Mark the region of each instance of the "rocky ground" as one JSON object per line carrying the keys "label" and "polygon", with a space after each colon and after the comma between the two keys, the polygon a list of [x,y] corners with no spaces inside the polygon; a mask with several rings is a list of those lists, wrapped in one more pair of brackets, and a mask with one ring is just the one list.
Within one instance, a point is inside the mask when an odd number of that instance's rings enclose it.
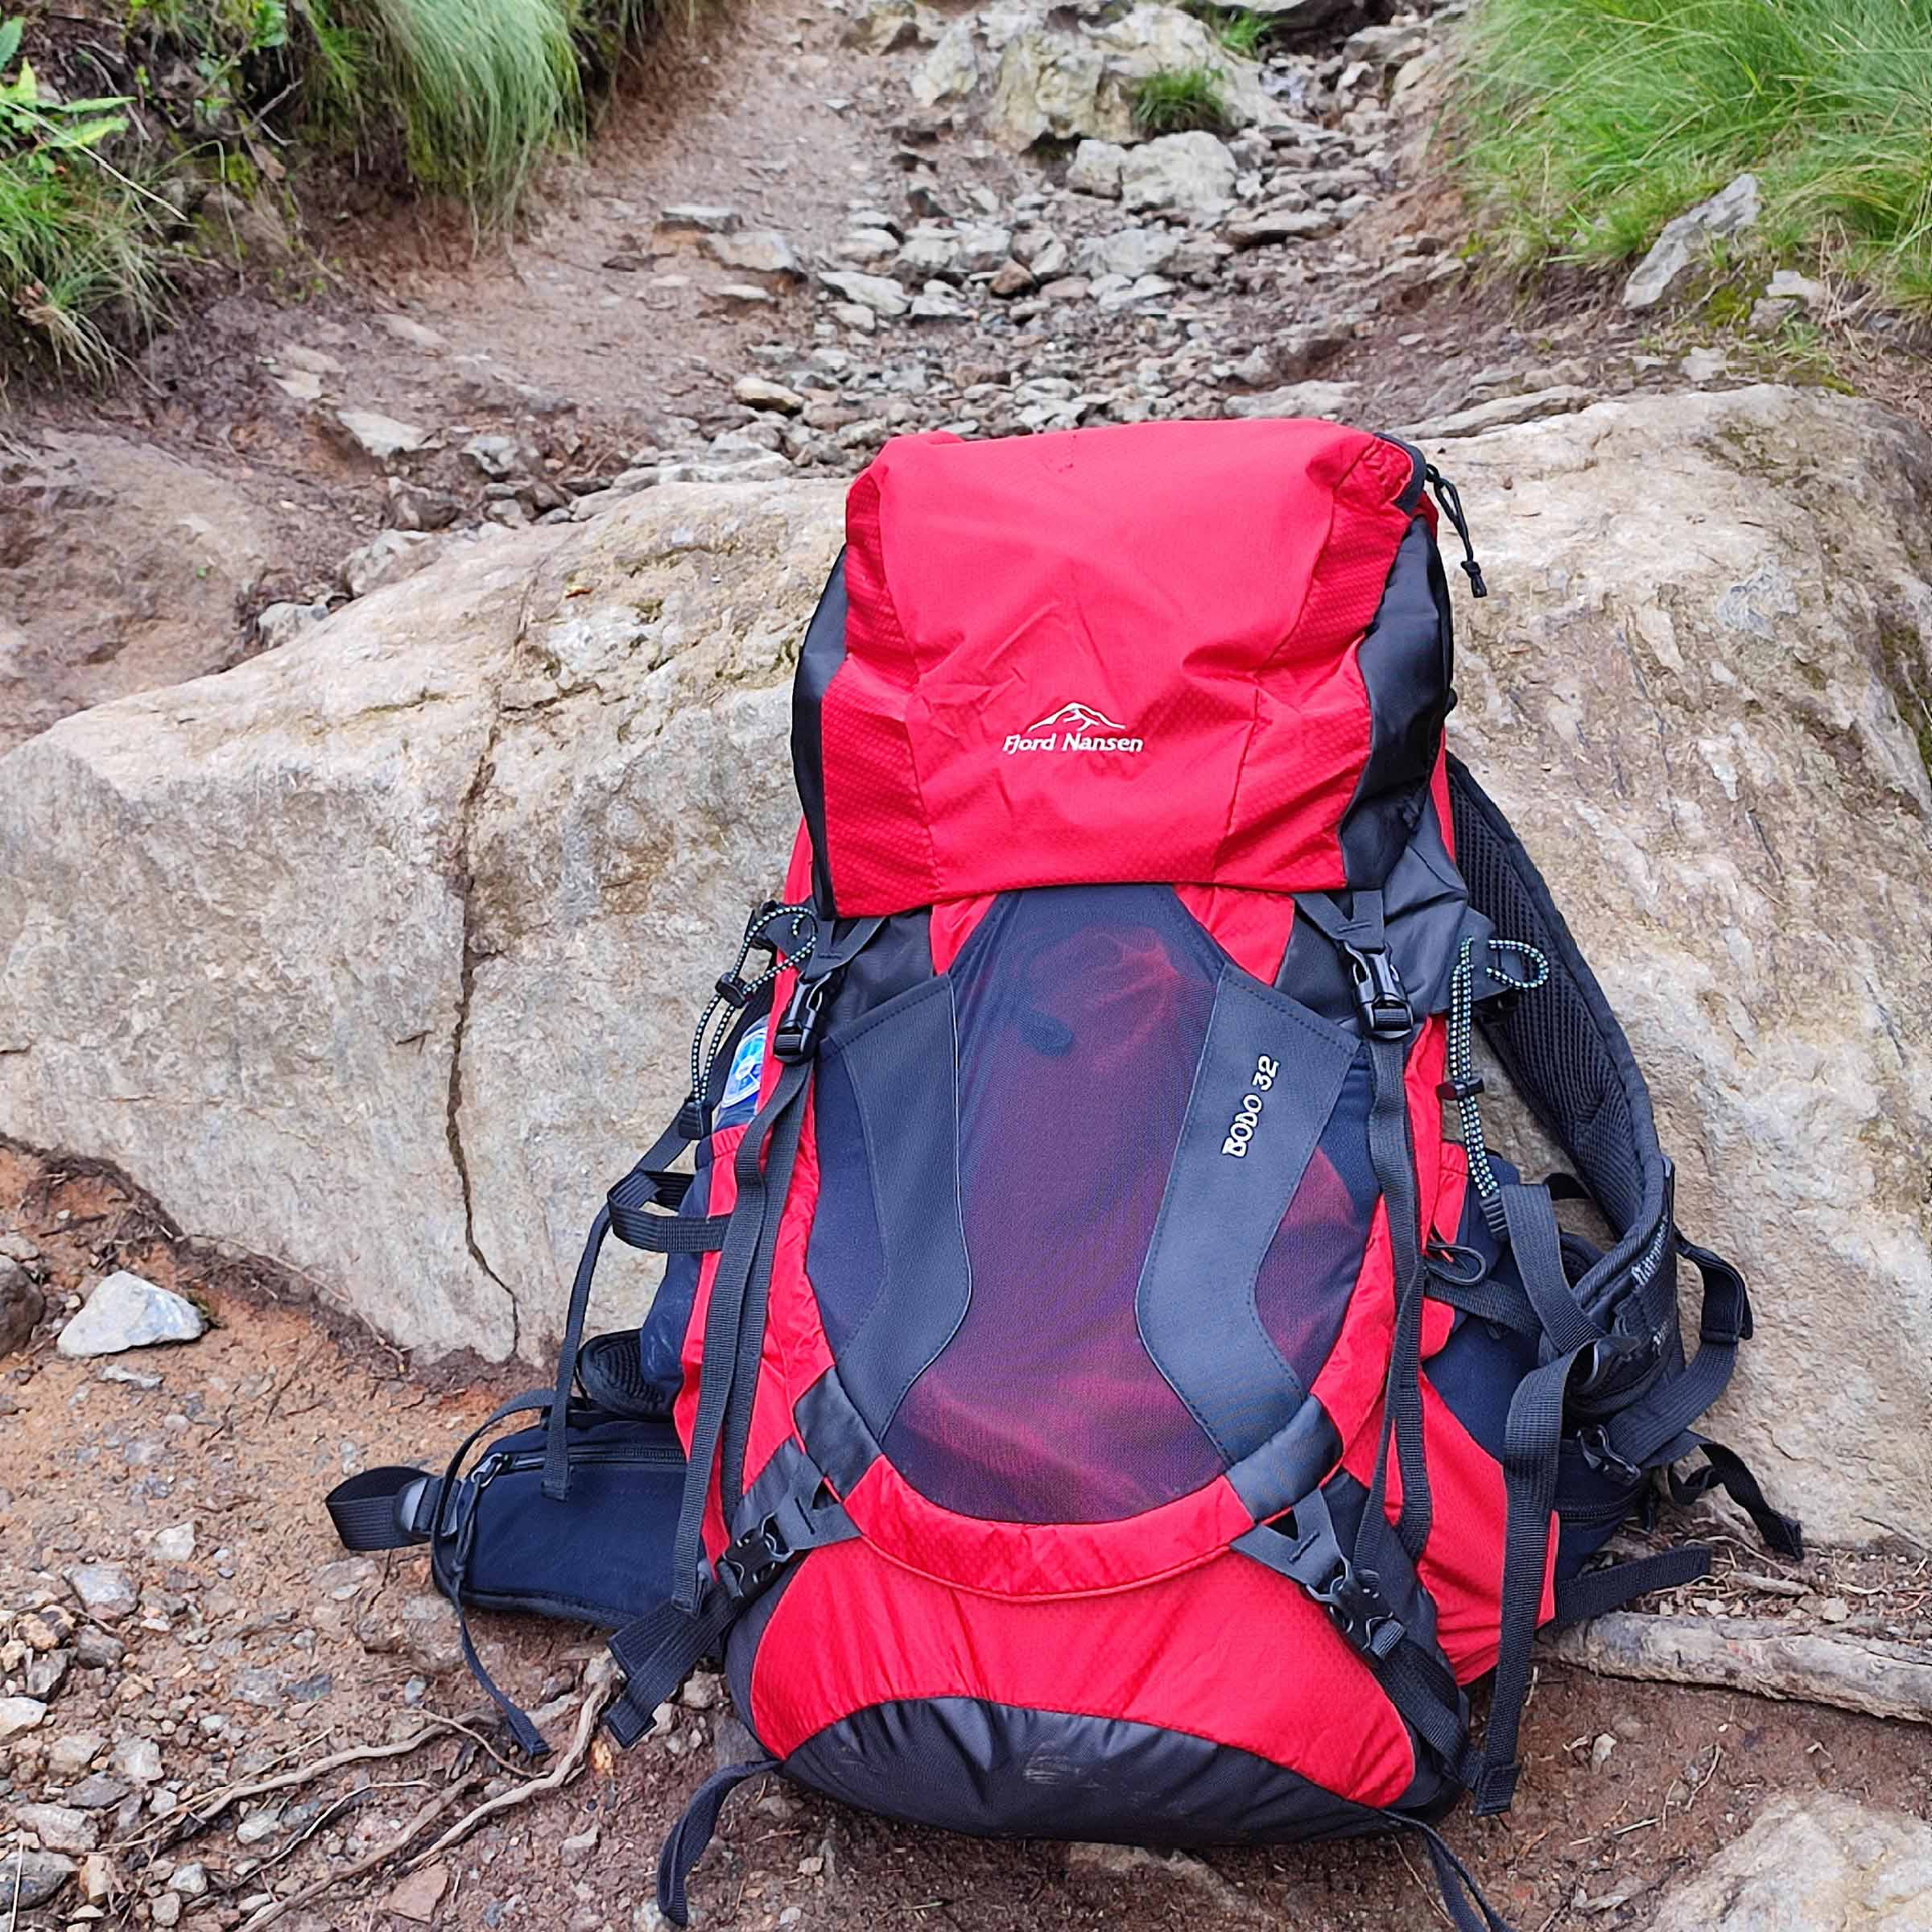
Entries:
{"label": "rocky ground", "polygon": [[[675,480],[850,474],[889,434],[939,427],[980,435],[1179,414],[1328,413],[1422,431],[1575,410],[1602,394],[1748,378],[1789,354],[1769,332],[1700,347],[1693,327],[1583,287],[1523,299],[1474,275],[1428,148],[1452,9],[1366,22],[1367,8],[1236,76],[1234,130],[1130,144],[1122,105],[1134,76],[1200,52],[1200,23],[1158,6],[1108,25],[1083,5],[1031,22],[900,0],[805,9],[758,0],[653,85],[675,110],[623,109],[584,164],[558,171],[529,229],[504,243],[411,214],[341,241],[316,210],[306,243],[152,348],[109,396],[11,391],[0,463],[0,749],[83,705],[233,664],[433,556]],[[430,1367],[276,1296],[285,1288],[178,1240],[161,1211],[106,1174],[0,1146],[0,1925],[21,1926],[646,1928],[656,1845],[697,1781],[744,1740],[705,1678],[632,1754],[571,1746],[598,1683],[592,1633],[478,1619],[491,1662],[559,1742],[565,1777],[545,1790],[509,1762],[417,1557],[344,1558],[318,1505],[343,1472],[452,1443],[513,1384],[460,1356]],[[1868,1922],[1868,1870],[1887,1871],[1901,1913],[1932,1895],[1932,1861],[1909,1821],[1932,1814],[1932,1760],[1923,1727],[1725,1690],[1612,1680],[1551,1657],[1528,1715],[1524,1794],[1509,1818],[1450,1827],[1500,1906],[1524,1930],[1783,1926],[1795,1891],[1752,1893],[1753,1868],[1814,1889],[1820,1924]],[[1095,1847],[987,1845],[901,1829],[771,1786],[740,1800],[698,1876],[699,1922],[720,1927],[1291,1925],[1323,1932],[1440,1922],[1420,1871],[1386,1845],[1174,1857]],[[1662,1608],[1685,1620],[1922,1648],[1932,1636],[1932,1568],[1920,1554],[1818,1560],[1787,1571],[1723,1542],[1717,1577]],[[185,1294],[213,1319],[199,1339],[76,1359],[55,1346],[81,1294],[118,1268]],[[1809,282],[1776,292],[1765,330],[1831,299]]]}
{"label": "rocky ground", "polygon": [[[1105,26],[1093,0],[1038,20],[895,0],[833,0],[822,6],[750,6],[641,87],[580,166],[558,166],[526,233],[483,242],[446,217],[313,212],[303,242],[259,246],[234,291],[151,346],[107,398],[0,391],[0,749],[76,708],[225,666],[293,634],[324,609],[506,526],[587,514],[610,496],[675,478],[852,473],[890,434],[939,427],[980,436],[1179,414],[1326,413],[1411,428],[1481,408],[1498,422],[1579,407],[1597,395],[1684,380],[1685,331],[1594,288],[1547,290],[1531,301],[1472,275],[1460,213],[1430,154],[1456,7],[1355,26],[1383,7],[1302,7],[1334,23],[1256,66],[1228,55],[1191,14],[1150,3]],[[1138,76],[1206,60],[1225,69],[1232,129],[1133,144],[1127,99]],[[1780,361],[1769,339],[1748,336],[1687,365],[1699,382],[1746,380]]]}
{"label": "rocky ground", "polygon": [[[335,1545],[319,1499],[345,1472],[387,1461],[436,1459],[511,1388],[499,1372],[416,1366],[357,1332],[335,1330],[170,1234],[154,1206],[96,1172],[0,1151],[0,1307],[43,1305],[25,1348],[0,1375],[0,1923],[320,1932],[398,1926],[650,1932],[655,1848],[697,1782],[746,1748],[714,1679],[700,1675],[633,1752],[573,1749],[585,1698],[600,1695],[594,1633],[483,1616],[476,1633],[500,1679],[540,1716],[568,1773],[555,1790],[530,1784],[464,1673],[452,1617],[415,1555],[345,1557]],[[1546,1662],[1528,1715],[1523,1795],[1505,1821],[1454,1820],[1451,1835],[1520,1932],[1638,1927],[1735,1843],[1715,1884],[1767,1865],[1813,1885],[1831,1909],[1859,1896],[1865,1840],[1887,1853],[1895,1893],[1926,1860],[1909,1815],[1932,1814],[1932,1760],[1924,1727],[1722,1691],[1616,1681]],[[770,1785],[739,1799],[697,1876],[698,1924],[746,1932],[784,1927],[1300,1927],[1307,1932],[1385,1932],[1439,1922],[1417,1860],[1384,1843],[1167,1856],[1111,1847],[986,1844],[899,1827]],[[1712,1621],[1742,1612],[1800,1631],[1923,1644],[1932,1633],[1932,1564],[1901,1558],[1842,1559],[1772,1575],[1761,1553],[1723,1542],[1717,1576],[1663,1608]],[[72,1360],[53,1346],[85,1286],[120,1268],[192,1299],[210,1319],[200,1340]],[[1918,1925],[1918,1919],[1733,1918],[1671,1904],[1670,1927]]]}

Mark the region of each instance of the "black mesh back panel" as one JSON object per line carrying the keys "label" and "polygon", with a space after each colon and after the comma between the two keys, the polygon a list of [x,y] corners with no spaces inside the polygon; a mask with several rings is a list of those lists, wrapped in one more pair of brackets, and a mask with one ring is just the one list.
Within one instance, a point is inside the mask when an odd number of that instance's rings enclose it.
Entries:
{"label": "black mesh back panel", "polygon": [[1510,1009],[1485,1017],[1484,1032],[1523,1098],[1562,1146],[1620,1236],[1649,1218],[1649,1193],[1661,1184],[1661,1158],[1649,1098],[1624,1036],[1535,868],[1496,808],[1458,761],[1449,764],[1457,864],[1469,886],[1472,903],[1493,922],[1499,936],[1534,944],[1550,959],[1550,983]]}
{"label": "black mesh back panel", "polygon": [[1215,1448],[1150,1360],[1136,1327],[1135,1295],[1210,1018],[1223,956],[1166,886],[1101,886],[1015,893],[998,900],[953,964],[960,1070],[959,1183],[972,1291],[959,1329],[906,1393],[884,1439],[884,1450],[914,1487],[943,1506],[980,1517],[1023,1521],[1112,1521],[1170,1501],[1212,1480],[1221,1466]]}

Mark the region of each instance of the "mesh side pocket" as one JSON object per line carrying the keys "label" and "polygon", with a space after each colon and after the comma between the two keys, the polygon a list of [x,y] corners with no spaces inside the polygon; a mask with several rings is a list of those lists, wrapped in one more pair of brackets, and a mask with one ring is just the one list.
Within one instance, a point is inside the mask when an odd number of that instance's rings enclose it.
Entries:
{"label": "mesh side pocket", "polygon": [[952,966],[959,1026],[959,1185],[972,1294],[959,1330],[903,1397],[883,1446],[908,1480],[934,1501],[964,1513],[1008,1521],[1111,1521],[1158,1506],[1209,1482],[1221,1468],[1219,1455],[1150,1356],[1136,1325],[1135,1296],[1211,1016],[1222,957],[1164,886],[1040,890],[1001,899]]}

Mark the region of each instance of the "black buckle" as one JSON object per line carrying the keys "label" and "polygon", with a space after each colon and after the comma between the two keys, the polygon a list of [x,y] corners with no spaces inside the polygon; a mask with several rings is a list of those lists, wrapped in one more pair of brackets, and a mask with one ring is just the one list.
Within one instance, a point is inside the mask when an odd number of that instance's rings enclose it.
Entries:
{"label": "black buckle", "polygon": [[1345,943],[1341,948],[1348,963],[1354,984],[1354,998],[1364,1023],[1372,1037],[1385,1039],[1405,1038],[1414,1027],[1414,1014],[1392,957],[1385,946],[1369,950]]}
{"label": "black buckle", "polygon": [[815,979],[799,980],[773,1035],[772,1049],[774,1058],[784,1064],[808,1060],[815,1051],[831,988],[831,975]]}
{"label": "black buckle", "polygon": [[1480,1075],[1473,1074],[1445,1079],[1438,1084],[1436,1092],[1439,1099],[1459,1102],[1472,1100],[1486,1091],[1486,1082]]}
{"label": "black buckle", "polygon": [[714,990],[718,998],[734,1011],[741,1010],[752,996],[753,988],[733,972],[729,972],[715,980]]}
{"label": "black buckle", "polygon": [[1356,1568],[1345,1557],[1339,1557],[1334,1571],[1320,1583],[1304,1585],[1311,1598],[1326,1609],[1344,1638],[1364,1655],[1385,1658],[1406,1633],[1381,1591],[1379,1576],[1373,1571]]}
{"label": "black buckle", "polygon": [[1617,1452],[1609,1443],[1607,1424],[1599,1423],[1579,1432],[1576,1439],[1586,1466],[1598,1475],[1614,1477],[1633,1485],[1642,1482],[1646,1472]]}
{"label": "black buckle", "polygon": [[792,1551],[780,1531],[777,1516],[768,1516],[728,1546],[715,1561],[714,1569],[718,1583],[733,1604],[745,1604],[770,1587],[791,1558]]}

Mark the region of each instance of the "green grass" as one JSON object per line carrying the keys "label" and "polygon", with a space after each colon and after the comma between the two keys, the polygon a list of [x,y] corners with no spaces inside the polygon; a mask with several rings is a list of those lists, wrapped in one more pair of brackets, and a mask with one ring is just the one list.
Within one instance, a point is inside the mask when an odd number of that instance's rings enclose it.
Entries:
{"label": "green grass", "polygon": [[[366,170],[467,202],[485,223],[514,216],[542,159],[578,141],[588,124],[590,94],[613,73],[626,48],[662,24],[689,23],[701,0],[109,0],[76,73],[72,35],[60,39],[52,23],[80,16],[42,10],[47,0],[0,1],[0,357],[22,349],[85,373],[101,373],[121,345],[155,324],[176,270],[196,250],[191,225],[175,210],[199,199],[195,181],[245,185],[257,180],[260,156],[271,151],[292,167],[315,149],[353,149]],[[113,97],[68,102],[112,85]]]}
{"label": "green grass", "polygon": [[1257,60],[1277,27],[1278,23],[1270,15],[1239,6],[1222,6],[1197,3],[1189,7],[1208,27],[1220,43],[1230,52],[1243,59]]}
{"label": "green grass", "polygon": [[1903,308],[1932,311],[1932,0],[1484,0],[1468,28],[1459,149],[1467,180],[1489,229],[1516,262],[1618,261],[1645,248],[1665,222],[1747,168],[1760,175],[1766,208],[1757,240],[1777,252],[1827,247],[1849,272],[1867,278]]}
{"label": "green grass", "polygon": [[1221,131],[1229,125],[1229,115],[1221,89],[1221,76],[1212,68],[1197,66],[1155,73],[1141,79],[1134,90],[1131,107],[1136,125],[1152,135],[1195,130]]}

